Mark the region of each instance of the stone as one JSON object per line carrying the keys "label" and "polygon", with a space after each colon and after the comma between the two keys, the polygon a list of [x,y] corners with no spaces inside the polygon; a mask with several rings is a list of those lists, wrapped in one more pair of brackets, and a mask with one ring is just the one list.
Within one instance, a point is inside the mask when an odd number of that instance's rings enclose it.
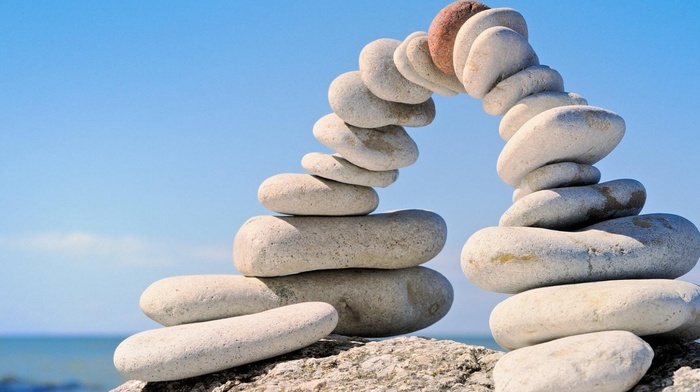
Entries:
{"label": "stone", "polygon": [[462,74],[472,45],[477,36],[487,29],[493,27],[500,26],[507,27],[515,31],[521,35],[526,39],[528,38],[528,31],[526,21],[518,11],[510,8],[493,8],[479,12],[468,19],[459,29],[454,42],[453,59],[453,67],[457,78],[462,82]]}
{"label": "stone", "polygon": [[508,298],[496,306],[491,313],[490,324],[492,335],[501,347],[511,350],[533,345],[568,336],[601,331],[622,330],[631,332],[638,336],[657,335],[657,338],[665,335],[677,338],[681,335],[690,341],[700,338],[700,287],[694,284],[677,280],[645,279],[641,280],[615,280],[546,287],[529,290]]}
{"label": "stone", "polygon": [[649,345],[634,334],[624,331],[605,331],[567,337],[538,345],[522,348],[505,354],[496,365],[493,372],[496,392],[545,392],[556,391],[579,392],[612,392],[627,391],[639,381],[651,365],[654,353]]}
{"label": "stone", "polygon": [[414,38],[427,35],[425,32],[418,31],[411,34],[400,44],[394,52],[393,57],[395,65],[400,73],[407,79],[432,91],[445,96],[453,96],[457,94],[457,92],[429,81],[423,78],[414,70],[412,65],[407,56],[406,49],[410,41]]}
{"label": "stone", "polygon": [[359,217],[295,217],[259,216],[249,219],[239,230],[234,239],[233,255],[236,268],[244,275],[262,277],[281,276],[322,269],[367,268],[394,269],[417,266],[435,257],[445,245],[447,229],[444,220],[437,214],[424,210],[402,210]]}
{"label": "stone", "polygon": [[438,272],[424,267],[413,267],[395,270],[359,269],[308,272],[284,277],[264,278],[254,278],[237,275],[197,275],[166,278],[151,284],[141,296],[140,305],[144,313],[156,322],[167,326],[246,315],[296,303],[321,301],[331,304],[338,312],[339,318],[334,333],[354,336],[379,337],[405,334],[425,328],[441,319],[450,309],[453,299],[453,290],[448,280]]}
{"label": "stone", "polygon": [[457,34],[460,28],[467,20],[480,12],[490,9],[487,5],[474,1],[455,1],[442,9],[433,19],[429,27],[428,33],[430,53],[431,57],[437,68],[447,75],[455,75],[455,70],[453,64],[453,50]]}
{"label": "stone", "polygon": [[550,91],[564,92],[564,84],[562,76],[555,70],[543,65],[536,65],[527,68],[501,81],[490,91],[483,97],[483,108],[486,113],[492,115],[503,115],[519,101],[528,96],[542,92]]}
{"label": "stone", "polygon": [[287,306],[251,315],[149,330],[131,336],[122,342],[115,351],[114,358],[115,367],[124,377],[147,381],[164,381],[182,379],[219,371],[287,353],[309,345],[325,337],[335,328],[338,318],[337,312],[331,305],[321,302],[310,302]]}
{"label": "stone", "polygon": [[526,39],[517,32],[507,27],[495,26],[485,30],[473,41],[462,75],[462,80],[467,94],[478,99],[482,99],[501,81],[531,66],[539,65],[538,57]]}
{"label": "stone", "polygon": [[417,145],[404,129],[399,126],[387,126],[376,129],[359,128],[345,123],[340,117],[331,113],[318,120],[313,127],[313,135],[321,143],[339,153],[348,161],[364,169],[376,171],[388,171],[412,165],[418,158],[419,154]]}
{"label": "stone", "polygon": [[263,181],[258,190],[258,201],[266,208],[277,213],[295,215],[347,216],[354,215],[367,215],[376,209],[379,203],[379,199],[375,190],[370,187],[347,184],[307,174],[285,173],[273,176]]}
{"label": "stone", "polygon": [[575,105],[588,105],[587,100],[578,94],[559,91],[547,91],[528,96],[520,100],[510,109],[506,112],[499,125],[499,133],[503,140],[507,141],[529,120],[535,116],[547,110],[557,107]]}
{"label": "stone", "polygon": [[636,180],[628,179],[621,179],[593,185],[542,190],[526,195],[514,203],[502,216],[499,222],[499,226],[518,226],[537,227],[558,230],[571,230],[594,224],[606,220],[639,214],[644,206],[646,199],[646,191],[643,185]]}
{"label": "stone", "polygon": [[561,162],[543,166],[531,172],[525,176],[513,194],[513,200],[514,202],[529,194],[540,190],[564,187],[579,186],[596,184],[600,181],[601,175],[600,171],[594,166],[572,162]]}
{"label": "stone", "polygon": [[462,269],[471,282],[486,290],[507,293],[517,293],[538,287],[618,279],[674,279],[690,271],[696,264],[700,255],[700,234],[694,224],[679,216],[668,214],[649,214],[614,219],[596,224],[576,232],[566,232],[527,227],[491,227],[480,230],[470,237],[463,248],[461,258]]}
{"label": "stone", "polygon": [[406,47],[406,53],[411,66],[420,77],[434,84],[445,87],[453,91],[465,93],[464,88],[457,78],[452,74],[446,74],[436,67],[432,60],[428,46],[428,36],[418,36],[411,40]]}
{"label": "stone", "polygon": [[330,85],[328,95],[329,103],[333,111],[348,124],[364,128],[376,128],[391,125],[396,125],[412,127],[421,127],[430,124],[435,116],[435,106],[433,100],[429,99],[422,103],[413,105],[383,100],[372,93],[362,80],[359,71],[352,71],[343,74],[334,79]]}
{"label": "stone", "polygon": [[430,98],[432,91],[410,81],[403,77],[394,63],[393,58],[394,52],[401,43],[401,41],[386,38],[373,41],[365,46],[362,50],[359,57],[359,69],[362,80],[369,90],[376,96],[383,100],[411,104],[416,104],[424,102]]}
{"label": "stone", "polygon": [[506,143],[497,161],[497,172],[502,181],[516,188],[525,176],[536,169],[551,163],[567,161],[592,165],[605,157],[618,145],[625,133],[625,121],[618,115],[608,110],[591,106],[564,106],[550,109],[535,116],[521,127],[519,131]]}
{"label": "stone", "polygon": [[367,187],[386,187],[392,184],[397,180],[399,173],[397,169],[381,171],[371,171],[356,165],[343,158],[342,156],[313,152],[305,155],[301,161],[301,165],[305,170],[314,175],[331,180],[347,184],[359,185]]}

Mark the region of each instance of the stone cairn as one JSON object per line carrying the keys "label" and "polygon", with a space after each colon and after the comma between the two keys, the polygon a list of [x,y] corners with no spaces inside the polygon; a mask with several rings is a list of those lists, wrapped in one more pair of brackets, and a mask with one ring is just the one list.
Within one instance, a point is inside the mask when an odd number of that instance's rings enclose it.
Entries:
{"label": "stone cairn", "polygon": [[238,231],[233,245],[234,265],[243,275],[174,276],[154,283],[144,291],[139,304],[145,314],[166,327],[129,336],[115,351],[115,366],[126,377],[149,381],[164,381],[196,376],[276,356],[308,345],[332,333],[370,337],[398,335],[422,329],[444,317],[451,305],[454,292],[444,276],[420,265],[438,255],[446,240],[446,224],[439,215],[421,209],[370,214],[379,206],[375,187],[387,187],[397,180],[399,169],[414,164],[419,154],[415,143],[403,128],[429,125],[435,116],[432,92],[447,96],[465,93],[482,100],[485,113],[502,117],[498,131],[506,143],[496,168],[502,181],[515,187],[512,204],[496,226],[476,232],[466,243],[461,256],[463,271],[474,284],[487,290],[516,294],[495,307],[490,320],[493,336],[501,346],[512,351],[500,360],[494,371],[496,391],[624,391],[634,385],[649,368],[654,351],[641,338],[694,340],[700,338],[700,287],[674,279],[691,270],[700,256],[700,234],[694,225],[680,216],[665,214],[639,215],[647,197],[644,187],[636,180],[624,179],[600,183],[601,173],[593,165],[615,149],[625,131],[625,121],[616,113],[590,105],[581,95],[565,92],[561,74],[541,62],[529,43],[526,21],[511,8],[490,8],[476,1],[457,1],[440,10],[427,31],[410,34],[405,40],[380,39],[367,44],[359,55],[359,70],[340,75],[330,85],[328,97],[333,112],[318,120],[312,129],[315,138],[338,154],[308,153],[300,164],[309,174],[280,174],[264,180],[257,193],[262,206],[284,216],[260,216],[249,219]]}

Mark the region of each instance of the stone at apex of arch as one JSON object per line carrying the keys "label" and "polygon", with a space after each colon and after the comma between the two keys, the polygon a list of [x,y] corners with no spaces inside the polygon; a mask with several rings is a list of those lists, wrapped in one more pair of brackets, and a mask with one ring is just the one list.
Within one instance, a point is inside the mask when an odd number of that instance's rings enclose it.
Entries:
{"label": "stone at apex of arch", "polygon": [[411,66],[420,77],[434,84],[453,91],[464,93],[465,91],[463,86],[455,76],[446,74],[435,66],[429,52],[428,45],[428,40],[427,36],[419,36],[410,40],[406,48],[406,53]]}
{"label": "stone at apex of arch", "polygon": [[381,171],[374,171],[365,169],[354,164],[337,154],[328,154],[313,152],[305,155],[301,161],[301,166],[308,172],[314,175],[343,183],[371,187],[386,187],[392,184],[397,180],[399,173],[397,169]]}
{"label": "stone at apex of arch", "polygon": [[513,107],[518,102],[524,98],[539,93],[549,91],[564,92],[564,84],[562,76],[555,70],[543,65],[535,65],[527,68],[513,75],[508,77],[500,82],[483,97],[483,108],[486,113],[492,115],[503,115]]}
{"label": "stone at apex of arch", "polygon": [[590,185],[598,183],[601,178],[601,173],[596,167],[585,164],[580,164],[573,162],[561,162],[543,166],[531,172],[523,178],[519,186],[515,190],[513,194],[513,203],[530,193],[545,189]]}
{"label": "stone at apex of arch", "polygon": [[404,41],[398,46],[393,55],[393,60],[397,68],[403,77],[434,92],[444,96],[452,96],[457,95],[457,91],[454,91],[425,79],[418,74],[409,60],[406,50],[410,42],[415,38],[423,36],[426,36],[427,33],[419,31],[413,33],[406,37]]}
{"label": "stone at apex of arch", "polygon": [[555,91],[548,91],[528,96],[522,99],[506,112],[499,125],[499,133],[502,139],[507,141],[529,120],[536,115],[553,108],[562,106],[579,105],[588,105],[588,101],[579,94]]}

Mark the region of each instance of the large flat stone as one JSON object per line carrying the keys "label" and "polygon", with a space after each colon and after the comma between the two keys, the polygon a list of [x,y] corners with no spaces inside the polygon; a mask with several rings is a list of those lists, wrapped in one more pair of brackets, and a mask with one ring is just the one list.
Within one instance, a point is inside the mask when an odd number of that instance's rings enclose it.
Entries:
{"label": "large flat stone", "polygon": [[540,190],[556,188],[589,185],[595,184],[600,181],[601,175],[600,171],[594,166],[572,162],[560,162],[543,166],[531,172],[525,176],[518,187],[513,194],[513,200],[514,202],[529,194]]}
{"label": "large flat stone", "polygon": [[397,180],[399,173],[397,169],[382,171],[374,171],[365,169],[354,164],[342,157],[343,156],[312,152],[305,155],[301,161],[301,166],[308,172],[317,176],[343,183],[371,187],[386,187],[392,184]]}
{"label": "large flat stone", "polygon": [[575,105],[588,105],[587,100],[578,94],[560,91],[547,91],[527,96],[520,100],[511,108],[507,111],[499,124],[499,134],[503,140],[507,141],[529,120],[535,116],[547,110],[557,107]]}
{"label": "large flat stone", "polygon": [[501,81],[490,91],[483,97],[483,108],[486,113],[492,115],[503,115],[519,101],[528,96],[539,93],[549,91],[553,91],[564,92],[564,84],[563,79],[557,71],[547,66],[541,65],[536,65],[527,68]]}

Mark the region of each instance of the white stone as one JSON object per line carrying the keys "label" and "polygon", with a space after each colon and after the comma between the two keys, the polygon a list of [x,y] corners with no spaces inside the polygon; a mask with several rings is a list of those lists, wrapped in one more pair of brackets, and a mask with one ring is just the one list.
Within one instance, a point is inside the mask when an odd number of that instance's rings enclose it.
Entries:
{"label": "white stone", "polygon": [[505,145],[497,161],[497,171],[500,178],[509,185],[517,187],[525,176],[536,169],[551,163],[567,161],[585,164],[593,164],[602,159],[613,150],[624,136],[626,122],[618,115],[605,109],[591,106],[564,106],[547,110],[529,120],[520,129]]}
{"label": "white stone", "polygon": [[555,107],[575,105],[588,105],[587,100],[578,94],[558,91],[546,91],[526,97],[519,101],[510,109],[506,112],[499,125],[499,133],[503,140],[508,141],[520,128],[524,124],[533,117],[545,111]]}
{"label": "white stone", "polygon": [[277,213],[295,215],[347,216],[352,215],[365,215],[375,210],[380,202],[375,190],[370,187],[347,184],[307,174],[293,173],[283,173],[271,177],[262,182],[258,190],[258,201],[266,208]]}
{"label": "white stone", "polygon": [[376,128],[391,125],[396,125],[412,127],[421,127],[430,124],[435,116],[435,106],[433,100],[429,99],[422,103],[413,105],[383,100],[372,93],[363,82],[359,71],[351,71],[343,74],[334,79],[329,88],[328,97],[331,108],[344,121],[357,127],[368,128]]}
{"label": "white stone", "polygon": [[359,69],[362,80],[372,93],[383,100],[411,104],[416,104],[424,102],[430,98],[432,91],[410,81],[403,77],[394,63],[393,58],[394,51],[402,42],[397,40],[384,38],[373,41],[365,46],[362,50],[359,57]]}
{"label": "white stone", "polygon": [[539,60],[535,52],[525,38],[517,32],[507,27],[497,26],[491,27],[480,33],[471,46],[467,60],[463,70],[462,80],[467,94],[475,98],[481,99],[501,81],[526,68],[539,64]]}
{"label": "white stone", "polygon": [[400,73],[407,79],[432,91],[445,96],[453,96],[457,94],[457,92],[431,82],[421,77],[413,68],[407,56],[406,49],[410,41],[414,38],[421,36],[427,36],[426,32],[419,31],[411,34],[400,44],[394,52],[393,57],[395,65]]}
{"label": "white stone", "polygon": [[399,173],[397,169],[382,171],[373,171],[365,169],[355,165],[341,156],[314,152],[306,154],[302,159],[300,164],[306,171],[317,176],[347,184],[359,185],[369,187],[386,187],[392,184],[397,180]]}
{"label": "white stone", "polygon": [[642,378],[650,366],[654,355],[652,348],[645,342],[633,334],[625,331],[606,331],[601,332],[572,336],[510,352],[504,355],[496,364],[493,372],[495,392],[551,392],[555,391],[578,392],[620,392],[629,390]]}
{"label": "white stone", "polygon": [[486,113],[492,115],[503,115],[519,101],[528,96],[542,92],[549,91],[564,92],[564,84],[563,79],[559,73],[555,70],[543,65],[536,65],[527,68],[501,81],[490,91],[483,97],[483,108]]}
{"label": "white stone", "polygon": [[601,175],[600,171],[594,166],[572,162],[561,162],[543,166],[531,172],[525,176],[513,194],[513,200],[514,202],[529,194],[540,190],[564,187],[588,185],[596,184],[600,181]]}
{"label": "white stone", "polygon": [[616,279],[674,279],[690,271],[696,264],[700,255],[700,234],[693,224],[680,216],[665,214],[650,214],[615,219],[599,223],[576,232],[566,232],[527,227],[491,227],[480,230],[470,237],[463,249],[461,259],[462,269],[471,282],[486,290],[507,293],[516,293],[538,287]]}
{"label": "white stone", "polygon": [[126,339],[115,349],[114,360],[115,367],[125,378],[146,381],[167,381],[187,378],[223,370],[290,352],[307,346],[325,337],[335,328],[339,316],[330,304],[319,302],[306,302],[250,315],[144,331]]}
{"label": "white stone", "polygon": [[321,143],[337,152],[347,160],[352,163],[367,170],[382,171],[392,170],[412,165],[419,157],[418,147],[414,141],[401,126],[387,126],[376,129],[359,128],[348,124],[335,114],[329,114],[318,120],[313,127],[313,135]]}
{"label": "white stone", "polygon": [[261,277],[281,276],[322,269],[367,268],[395,269],[416,266],[434,258],[445,244],[447,230],[444,220],[433,212],[422,210],[402,210],[359,217],[291,217],[259,216],[249,219],[239,230],[234,240],[233,255],[236,268],[244,275]]}
{"label": "white stone", "polygon": [[420,77],[427,80],[432,83],[447,88],[452,91],[465,92],[464,88],[455,75],[449,75],[444,73],[439,69],[435,65],[430,54],[427,35],[422,35],[414,38],[410,41],[406,47],[406,53],[411,66]]}

